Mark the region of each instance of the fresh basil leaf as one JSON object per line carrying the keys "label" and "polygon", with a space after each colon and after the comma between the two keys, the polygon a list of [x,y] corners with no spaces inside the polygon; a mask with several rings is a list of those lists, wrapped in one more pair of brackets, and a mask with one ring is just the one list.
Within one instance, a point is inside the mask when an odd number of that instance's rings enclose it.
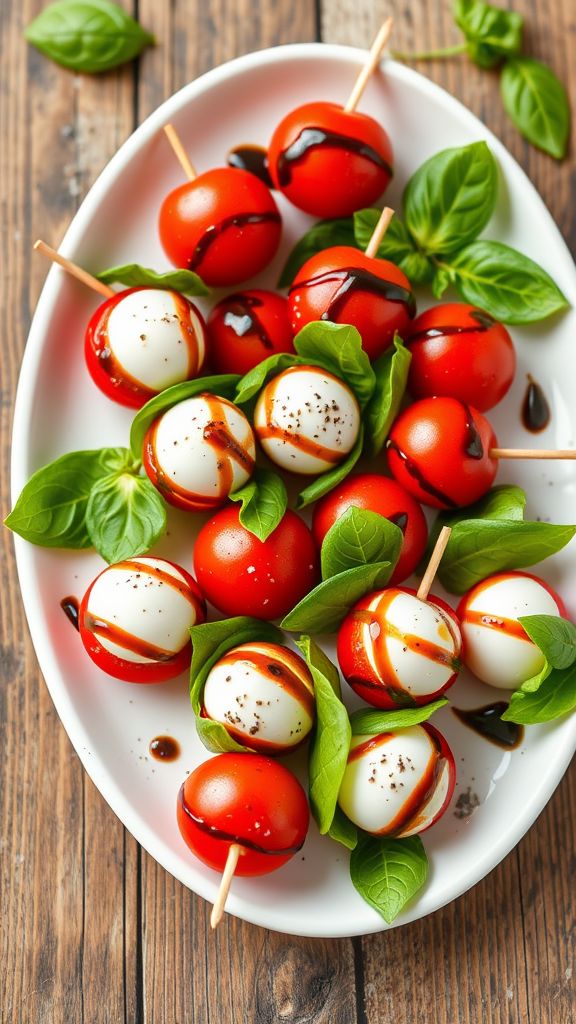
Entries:
{"label": "fresh basil leaf", "polygon": [[376,562],[389,561],[393,569],[397,562],[403,540],[402,531],[394,523],[377,513],[353,506],[346,510],[342,517],[335,522],[324,537],[321,549],[322,578],[325,580],[351,568]]}
{"label": "fresh basil leaf", "polygon": [[354,326],[337,324],[327,321],[315,321],[306,325],[294,338],[294,348],[303,361],[320,366],[345,381],[352,388],[362,408],[371,399],[375,385],[375,376],[369,359],[362,347],[362,338]]}
{"label": "fresh basil leaf", "polygon": [[350,721],[353,736],[362,735],[376,735],[386,732],[408,728],[426,721],[438,710],[449,703],[447,698],[442,697],[424,706],[395,709],[390,711],[374,710],[366,708],[361,708],[351,714]]}
{"label": "fresh basil leaf", "polygon": [[278,353],[263,360],[240,379],[237,385],[234,401],[237,405],[243,405],[252,400],[269,380],[286,369],[302,363],[301,359],[289,353]]}
{"label": "fresh basil leaf", "polygon": [[332,824],[337,804],[337,798],[347,762],[351,735],[347,710],[341,700],[340,683],[338,670],[309,636],[303,635],[297,643],[304,656],[313,678],[316,704],[316,722],[309,753],[309,791],[311,808],[321,834],[325,834]]}
{"label": "fresh basil leaf", "polygon": [[569,303],[552,279],[540,266],[523,254],[502,243],[488,240],[481,240],[467,246],[450,258],[449,266],[445,259],[441,265],[449,274],[451,280],[462,299],[485,310],[500,321],[509,324],[519,324],[540,321],[567,307]]}
{"label": "fresh basil leaf", "polygon": [[363,429],[361,425],[357,440],[345,460],[316,478],[299,493],[296,506],[300,509],[317,500],[335,487],[350,474],[362,452],[363,442]]}
{"label": "fresh basil leaf", "polygon": [[62,66],[76,71],[92,73],[103,72],[132,60],[147,46],[155,44],[154,37],[147,32],[131,17],[117,5],[106,0],[60,0],[47,6],[31,23],[25,31],[25,38],[41,52]]}
{"label": "fresh basil leaf", "polygon": [[497,169],[495,161],[486,143],[481,141],[464,147],[444,150],[425,161],[410,179],[404,193],[404,210],[407,227],[421,249],[428,253],[440,254],[453,252],[475,239],[491,218],[497,200]]}
{"label": "fresh basil leaf", "polygon": [[424,885],[428,876],[428,861],[422,842],[418,836],[402,839],[374,836],[360,833],[358,844],[352,852],[350,862],[350,872],[352,883],[363,899],[379,913],[387,923],[391,924],[407,904]]}
{"label": "fresh basil leaf", "polygon": [[435,268],[432,260],[422,253],[414,252],[403,259],[399,266],[401,270],[405,273],[411,283],[414,285],[431,283],[435,275]]}
{"label": "fresh basil leaf", "polygon": [[209,290],[198,274],[186,269],[181,269],[164,272],[158,272],[137,264],[133,263],[106,269],[97,274],[98,280],[109,284],[117,282],[129,287],[147,286],[153,288],[173,290],[188,296],[205,296],[209,294]]}
{"label": "fresh basil leaf", "polygon": [[445,292],[453,283],[453,277],[447,268],[436,268],[431,284],[433,294],[436,299],[441,299]]}
{"label": "fresh basil leaf", "polygon": [[424,556],[424,569],[429,560],[441,530],[445,526],[453,527],[464,520],[488,519],[522,521],[526,504],[526,494],[521,488],[515,485],[500,485],[491,489],[484,497],[474,504],[469,506],[464,510],[440,512],[431,527],[426,552]]}
{"label": "fresh basil leaf", "polygon": [[239,517],[241,524],[261,541],[265,541],[280,523],[286,511],[287,505],[287,494],[284,482],[276,473],[262,468],[256,468],[252,477],[243,487],[229,495],[230,500],[242,502]]}
{"label": "fresh basil leaf", "polygon": [[523,136],[534,145],[560,161],[565,156],[570,132],[570,104],[565,88],[550,68],[538,61],[525,57],[518,57],[507,62],[501,75],[501,92],[505,110]]}
{"label": "fresh basil leaf", "polygon": [[28,541],[46,547],[81,549],[91,547],[92,542],[86,527],[86,511],[91,491],[101,478],[125,468],[131,470],[135,465],[129,450],[122,448],[105,448],[67,453],[35,472],[23,489],[12,511],[5,520],[5,525]]}
{"label": "fresh basil leaf", "polygon": [[324,633],[335,632],[353,605],[367,593],[384,587],[388,581],[393,570],[389,562],[381,562],[366,566],[362,565],[345,571],[321,583],[311,591],[285,616],[281,623],[282,628],[292,632],[299,631],[314,633]]}
{"label": "fresh basil leaf", "polygon": [[392,344],[376,361],[373,365],[376,381],[374,393],[365,413],[365,427],[366,449],[369,455],[374,457],[380,453],[388,436],[391,426],[398,414],[406,388],[411,358],[411,353],[404,345],[400,336],[396,334]]}
{"label": "fresh basil leaf", "polygon": [[[403,260],[418,251],[405,225],[399,217],[395,215],[391,221],[376,253],[377,258],[389,260],[400,266]],[[381,215],[382,210],[374,208],[367,208],[357,211],[354,215],[354,233],[357,246],[363,251],[366,249]]]}
{"label": "fresh basil leaf", "polygon": [[519,621],[530,638],[542,652],[551,666],[556,669],[561,670],[569,668],[576,660],[576,626],[568,620],[558,616],[541,614],[541,615],[519,616]]}
{"label": "fresh basil leaf", "polygon": [[328,830],[328,834],[331,838],[340,843],[350,850],[354,850],[358,842],[358,829],[356,825],[350,821],[339,806],[337,804],[332,822]]}
{"label": "fresh basil leaf", "polygon": [[518,13],[501,9],[479,0],[455,0],[453,9],[455,21],[465,35],[468,42],[468,54],[481,68],[492,68],[505,57],[514,55],[520,52],[522,43],[523,18]]}
{"label": "fresh basil leaf", "polygon": [[168,388],[153,398],[140,409],[133,420],[130,433],[130,442],[132,451],[136,457],[140,458],[142,453],[142,447],[146,433],[156,418],[163,412],[182,401],[203,393],[209,393],[225,398],[232,399],[239,380],[239,375],[228,374],[211,376],[185,381]]}
{"label": "fresh basil leaf", "polygon": [[290,285],[301,268],[308,259],[327,248],[335,246],[356,246],[354,231],[354,226],[352,218],[340,218],[342,219],[323,220],[314,225],[296,244],[292,250],[283,269],[278,282],[278,288],[285,288]]}
{"label": "fresh basil leaf", "polygon": [[236,742],[221,723],[202,717],[202,702],[205,683],[212,668],[220,658],[233,648],[242,644],[256,640],[273,643],[283,643],[282,632],[272,624],[258,619],[245,616],[240,616],[215,622],[205,623],[192,627],[190,633],[192,644],[192,657],[190,673],[190,701],[195,715],[197,732],[204,745],[213,752],[246,751],[248,748]]}
{"label": "fresh basil leaf", "polygon": [[556,669],[547,664],[539,675],[527,681],[512,695],[509,706],[502,716],[502,720],[528,725],[549,722],[566,714],[576,708],[576,661],[570,667],[563,670]]}
{"label": "fresh basil leaf", "polygon": [[166,531],[166,505],[159,493],[147,477],[136,476],[126,472],[105,477],[94,485],[90,494],[86,511],[86,528],[93,546],[108,563],[115,563],[147,552]]}

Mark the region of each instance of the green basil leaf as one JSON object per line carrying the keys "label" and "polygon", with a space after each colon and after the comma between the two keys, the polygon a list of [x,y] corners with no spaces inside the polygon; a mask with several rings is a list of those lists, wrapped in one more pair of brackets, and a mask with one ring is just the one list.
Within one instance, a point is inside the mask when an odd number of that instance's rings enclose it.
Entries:
{"label": "green basil leaf", "polygon": [[506,56],[512,56],[520,52],[522,43],[523,17],[517,13],[501,9],[479,0],[455,0],[453,10],[456,23],[464,33],[469,44],[468,49],[469,56],[482,68],[492,68]]}
{"label": "green basil leaf", "polygon": [[132,451],[136,457],[141,458],[143,444],[146,433],[154,421],[160,414],[178,403],[202,393],[209,393],[225,398],[232,399],[239,380],[239,375],[229,374],[210,376],[187,381],[174,385],[154,397],[139,410],[132,423],[130,435],[130,442]]}
{"label": "green basil leaf", "polygon": [[127,473],[121,473],[102,478],[94,485],[90,494],[86,511],[86,528],[93,546],[108,563],[115,563],[147,552],[165,532],[167,516],[165,502],[147,477],[137,476]]}
{"label": "green basil leaf", "polygon": [[441,299],[445,292],[453,283],[453,275],[451,275],[448,269],[443,267],[441,268],[437,268],[434,274],[431,285],[433,294],[436,299]]}
{"label": "green basil leaf", "polygon": [[559,616],[543,615],[520,616],[519,621],[530,638],[542,652],[551,666],[556,669],[561,670],[569,668],[576,660],[576,626],[568,620]]}
{"label": "green basil leaf", "polygon": [[388,581],[393,570],[389,562],[381,562],[366,566],[362,565],[345,571],[321,583],[311,591],[284,617],[280,626],[289,631],[304,631],[312,633],[324,633],[335,632],[353,605],[367,593],[384,587]]}
{"label": "green basil leaf", "polygon": [[234,402],[238,405],[243,405],[252,400],[269,380],[286,369],[303,362],[300,358],[289,353],[278,353],[263,360],[239,380],[235,393]]}
{"label": "green basil leaf", "polygon": [[12,511],[5,520],[5,525],[28,541],[38,545],[47,547],[80,549],[92,547],[92,542],[86,527],[86,511],[90,494],[94,486],[101,478],[125,468],[132,469],[135,465],[129,450],[122,448],[105,448],[67,453],[35,472],[23,489]]}
{"label": "green basil leaf", "polygon": [[550,68],[538,61],[525,57],[518,57],[507,62],[501,75],[501,92],[505,110],[523,136],[534,145],[560,161],[565,156],[570,132],[570,104],[565,88]]}
{"label": "green basil leaf", "polygon": [[363,430],[362,425],[354,446],[344,461],[316,478],[299,493],[296,506],[300,509],[317,500],[335,487],[350,474],[362,452],[363,442]]}
{"label": "green basil leaf", "polygon": [[[404,223],[396,214],[392,219],[376,253],[377,258],[389,260],[400,266],[405,258],[417,252],[417,248]],[[382,210],[374,208],[367,208],[357,211],[354,215],[354,233],[357,247],[363,251],[366,249],[381,215]]]}
{"label": "green basil leaf", "polygon": [[371,399],[375,385],[375,376],[369,359],[362,347],[362,338],[354,326],[337,324],[327,321],[315,321],[306,325],[294,338],[294,348],[303,361],[320,366],[345,381],[352,388],[362,408]]}
{"label": "green basil leaf", "polygon": [[394,709],[390,711],[374,710],[366,708],[361,708],[351,714],[350,721],[353,736],[362,735],[376,735],[387,732],[408,728],[426,721],[438,710],[449,703],[448,698],[442,697],[424,706]]}
{"label": "green basil leaf", "polygon": [[92,73],[103,72],[132,60],[147,46],[155,43],[154,37],[147,32],[119,6],[106,0],[60,0],[47,6],[31,23],[25,31],[25,38],[41,52],[62,66],[76,71]]}
{"label": "green basil leaf", "polygon": [[256,468],[252,477],[243,487],[229,495],[230,500],[242,502],[239,518],[243,526],[252,533],[261,541],[265,541],[280,523],[286,511],[287,505],[287,494],[285,485],[282,479],[275,473],[266,469]]}
{"label": "green basil leaf", "polygon": [[340,218],[342,219],[323,220],[314,225],[297,243],[291,252],[279,278],[278,288],[285,288],[290,285],[301,268],[308,259],[327,248],[334,246],[356,246],[354,231],[354,226],[352,218]]}
{"label": "green basil leaf", "polygon": [[526,502],[526,494],[521,488],[515,485],[500,485],[491,489],[484,497],[474,504],[469,506],[464,510],[439,512],[430,530],[426,552],[423,561],[422,573],[429,560],[441,530],[445,526],[453,527],[461,521],[483,519],[523,521]]}
{"label": "green basil leaf", "polygon": [[283,637],[279,629],[270,623],[246,616],[240,616],[215,622],[205,623],[192,627],[190,633],[192,644],[192,657],[190,673],[190,699],[196,720],[196,727],[199,737],[207,748],[216,753],[230,751],[246,751],[248,748],[236,742],[228,733],[222,724],[202,716],[202,702],[205,683],[212,668],[220,658],[233,648],[242,644],[256,640],[273,643],[283,643]]}
{"label": "green basil leaf", "polygon": [[426,256],[422,253],[414,252],[403,259],[399,265],[400,269],[405,273],[411,283],[414,285],[431,283],[435,275],[435,268],[433,262]]}
{"label": "green basil leaf", "polygon": [[374,393],[365,413],[365,428],[366,448],[369,455],[374,457],[380,453],[388,436],[391,427],[398,414],[406,388],[411,358],[411,353],[404,345],[400,336],[396,333],[393,343],[376,361],[373,365],[376,381]]}
{"label": "green basil leaf", "polygon": [[405,220],[410,233],[424,252],[439,254],[453,252],[470,242],[481,232],[491,218],[497,200],[497,170],[496,163],[486,143],[481,141],[464,147],[444,150],[425,161],[409,180],[404,195]]}
{"label": "green basil leaf", "polygon": [[205,296],[211,293],[198,274],[186,269],[181,269],[164,272],[158,272],[137,264],[133,263],[106,269],[97,274],[98,280],[109,284],[117,282],[129,287],[147,286],[153,288],[173,290],[188,296]]}
{"label": "green basil leaf", "polygon": [[440,265],[449,272],[452,282],[463,300],[485,310],[500,321],[509,324],[519,324],[540,321],[567,307],[569,303],[552,279],[540,266],[523,254],[502,243],[488,240],[481,240],[468,245],[450,259],[449,266],[445,261]]}
{"label": "green basil leaf", "polygon": [[313,678],[316,704],[316,722],[309,753],[309,791],[311,808],[321,834],[325,834],[332,824],[337,804],[337,798],[347,762],[350,745],[350,728],[347,710],[341,700],[340,681],[337,669],[310,637],[303,635],[297,643],[304,656]]}
{"label": "green basil leaf", "polygon": [[354,850],[358,842],[358,829],[356,825],[350,821],[337,804],[333,819],[328,830],[328,834],[331,838],[340,843],[350,850]]}
{"label": "green basil leaf", "polygon": [[357,847],[352,852],[350,862],[350,872],[352,883],[363,899],[377,911],[388,924],[392,923],[407,904],[424,885],[428,876],[428,861],[422,842],[418,836],[401,839],[373,836],[361,832]]}
{"label": "green basil leaf", "polygon": [[502,716],[502,720],[528,725],[549,722],[566,714],[576,708],[576,662],[564,670],[556,669],[547,664],[539,675],[525,682],[518,690],[513,693],[508,708]]}
{"label": "green basil leaf", "polygon": [[404,537],[399,527],[378,513],[352,506],[331,527],[324,538],[321,549],[322,578],[325,580],[351,568],[376,562],[389,561],[393,569],[397,562]]}

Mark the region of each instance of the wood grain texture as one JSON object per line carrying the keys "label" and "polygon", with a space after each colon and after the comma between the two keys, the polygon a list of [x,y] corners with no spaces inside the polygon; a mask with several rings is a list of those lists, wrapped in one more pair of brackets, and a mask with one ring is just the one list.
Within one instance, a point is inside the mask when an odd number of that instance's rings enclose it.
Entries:
{"label": "wood grain texture", "polygon": [[[319,942],[279,935],[227,918],[215,936],[209,932],[207,906],[163,871],[128,835],[85,775],[57,719],[36,664],[21,608],[10,537],[3,531],[0,559],[3,586],[0,607],[0,743],[4,755],[0,807],[0,1024],[222,1024],[410,1024],[418,1020],[441,1024],[571,1024],[576,1015],[573,981],[576,923],[574,916],[575,775],[568,775],[535,826],[513,854],[471,893],[426,920],[394,932],[363,939]],[[22,29],[45,4],[39,0],[3,0],[0,12],[0,116],[1,242],[0,488],[3,515],[8,511],[10,429],[18,369],[31,314],[47,270],[40,257],[31,255],[31,242],[39,235],[56,245],[93,180],[134,126],[175,89],[207,69],[238,54],[269,45],[317,38],[319,18],[324,39],[366,46],[386,13],[396,16],[395,45],[405,50],[453,43],[457,38],[446,0],[257,0],[123,0],[160,42],[133,66],[99,77],[75,76],[55,66],[23,43]],[[502,112],[496,74],[478,70],[461,59],[417,66],[470,106],[515,154],[547,202],[568,241],[576,247],[575,161],[559,165],[525,144]],[[528,16],[528,46],[576,90],[574,0],[515,0],[510,5]]]}

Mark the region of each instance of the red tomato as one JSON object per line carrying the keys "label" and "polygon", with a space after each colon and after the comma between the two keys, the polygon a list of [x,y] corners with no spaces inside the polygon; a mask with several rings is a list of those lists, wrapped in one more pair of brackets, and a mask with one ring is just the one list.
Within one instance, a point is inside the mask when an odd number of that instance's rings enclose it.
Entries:
{"label": "red tomato", "polygon": [[206,172],[169,193],[161,208],[159,220],[160,238],[167,256],[174,265],[196,271],[208,285],[234,285],[259,273],[274,257],[281,237],[281,217],[269,189],[254,174],[235,168],[218,168]]}
{"label": "red tomato", "polygon": [[385,131],[372,117],[356,112],[346,112],[340,105],[324,102],[304,104],[286,116],[275,130],[268,151],[268,165],[273,182],[293,204],[311,214],[324,218],[349,216],[356,210],[372,205],[387,187],[392,175],[393,154],[390,141]]}
{"label": "red tomato", "polygon": [[363,347],[371,360],[376,359],[391,343],[396,331],[403,335],[416,310],[414,297],[408,280],[401,270],[388,261],[369,257],[352,247],[338,246],[327,249],[312,257],[303,265],[290,288],[289,301],[292,329],[295,334],[309,322],[324,319],[334,322],[354,325],[361,334]]}
{"label": "red tomato", "polygon": [[210,867],[221,872],[224,868],[230,846],[237,842],[242,848],[235,874],[241,876],[253,876],[267,874],[282,866],[302,847],[308,830],[309,814],[307,799],[301,785],[287,768],[265,756],[251,753],[222,753],[200,764],[189,776],[180,789],[177,806],[177,818],[182,837],[194,854]]}
{"label": "red tomato", "polygon": [[394,480],[377,474],[368,473],[350,476],[317,503],[314,510],[312,528],[314,536],[319,547],[329,529],[352,506],[380,514],[400,527],[404,535],[400,556],[390,582],[397,585],[414,571],[425,551],[428,535],[427,522],[420,506],[409,493]]}
{"label": "red tomato", "polygon": [[498,461],[490,456],[490,450],[498,445],[497,439],[487,419],[475,409],[454,398],[440,397],[421,400],[408,407],[397,419],[390,433],[388,444],[388,464],[393,475],[417,500],[436,508],[453,509],[468,505],[480,499],[492,486],[498,467]]}
{"label": "red tomato", "polygon": [[285,615],[315,586],[319,578],[319,561],[318,552],[310,530],[294,512],[288,510],[278,526],[263,543],[239,523],[239,507],[231,506],[220,511],[200,530],[194,549],[194,566],[201,587],[210,602],[227,616],[248,615],[269,621]]}
{"label": "red tomato", "polygon": [[516,356],[511,338],[505,327],[485,312],[463,303],[448,303],[433,307],[418,316],[409,326],[405,338],[412,355],[408,387],[414,397],[450,396],[469,404],[483,412],[489,410],[501,400],[510,388],[516,370]]}
{"label": "red tomato", "polygon": [[288,311],[288,304],[285,298],[272,292],[257,289],[226,296],[212,309],[207,323],[210,342],[211,363],[217,373],[234,373],[243,375],[264,359],[281,352],[290,353],[294,351]]}

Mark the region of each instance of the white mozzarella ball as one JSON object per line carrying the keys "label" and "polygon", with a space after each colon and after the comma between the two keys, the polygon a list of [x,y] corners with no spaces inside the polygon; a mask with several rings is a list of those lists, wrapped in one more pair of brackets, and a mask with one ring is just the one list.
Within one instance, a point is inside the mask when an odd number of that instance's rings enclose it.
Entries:
{"label": "white mozzarella ball", "polygon": [[111,565],[96,578],[89,593],[83,623],[97,638],[103,648],[125,661],[141,664],[164,660],[180,652],[189,642],[189,630],[202,615],[198,596],[194,594],[183,574],[171,563],[161,559],[142,556]]}
{"label": "white mozzarella ball", "polygon": [[361,735],[352,738],[350,753],[338,797],[338,803],[348,818],[361,828],[373,834],[387,834],[405,837],[423,831],[443,812],[448,801],[454,776],[454,762],[443,755],[437,736],[418,725],[396,732],[385,733],[373,736]]}
{"label": "white mozzarella ball", "polygon": [[545,658],[541,651],[529,638],[518,621],[518,617],[539,614],[560,616],[563,612],[552,592],[538,579],[521,573],[495,575],[481,582],[466,595],[458,609],[464,641],[463,659],[466,665],[479,679],[497,688],[506,689],[517,688],[525,681],[540,672],[544,666]]}
{"label": "white mozzarella ball", "polygon": [[199,372],[205,360],[205,329],[203,320],[195,306],[179,293],[167,290],[143,288],[126,294],[111,308],[106,324],[107,346],[119,371],[139,385],[153,391],[161,391],[174,384],[195,377]]}
{"label": "white mozzarella ball", "polygon": [[274,462],[286,470],[304,474],[316,474],[324,472],[342,461],[354,446],[360,427],[360,409],[352,390],[339,378],[315,366],[297,366],[284,371],[270,381],[260,394],[255,410],[254,425],[257,436],[267,456]]}
{"label": "white mozzarella ball", "polygon": [[247,482],[253,472],[255,455],[255,442],[250,424],[241,410],[225,399],[207,394],[202,394],[180,402],[169,409],[158,418],[149,433],[146,446],[149,458],[158,479],[158,486],[170,501],[171,492],[177,500],[180,495],[187,507],[213,508],[223,504],[229,494]]}
{"label": "white mozzarella ball", "polygon": [[222,724],[234,739],[256,751],[264,753],[278,753],[289,750],[299,744],[310,732],[314,719],[314,693],[312,677],[303,659],[288,649],[276,644],[253,642],[233,648],[215,664],[207,677],[203,698],[204,712],[209,718]]}

